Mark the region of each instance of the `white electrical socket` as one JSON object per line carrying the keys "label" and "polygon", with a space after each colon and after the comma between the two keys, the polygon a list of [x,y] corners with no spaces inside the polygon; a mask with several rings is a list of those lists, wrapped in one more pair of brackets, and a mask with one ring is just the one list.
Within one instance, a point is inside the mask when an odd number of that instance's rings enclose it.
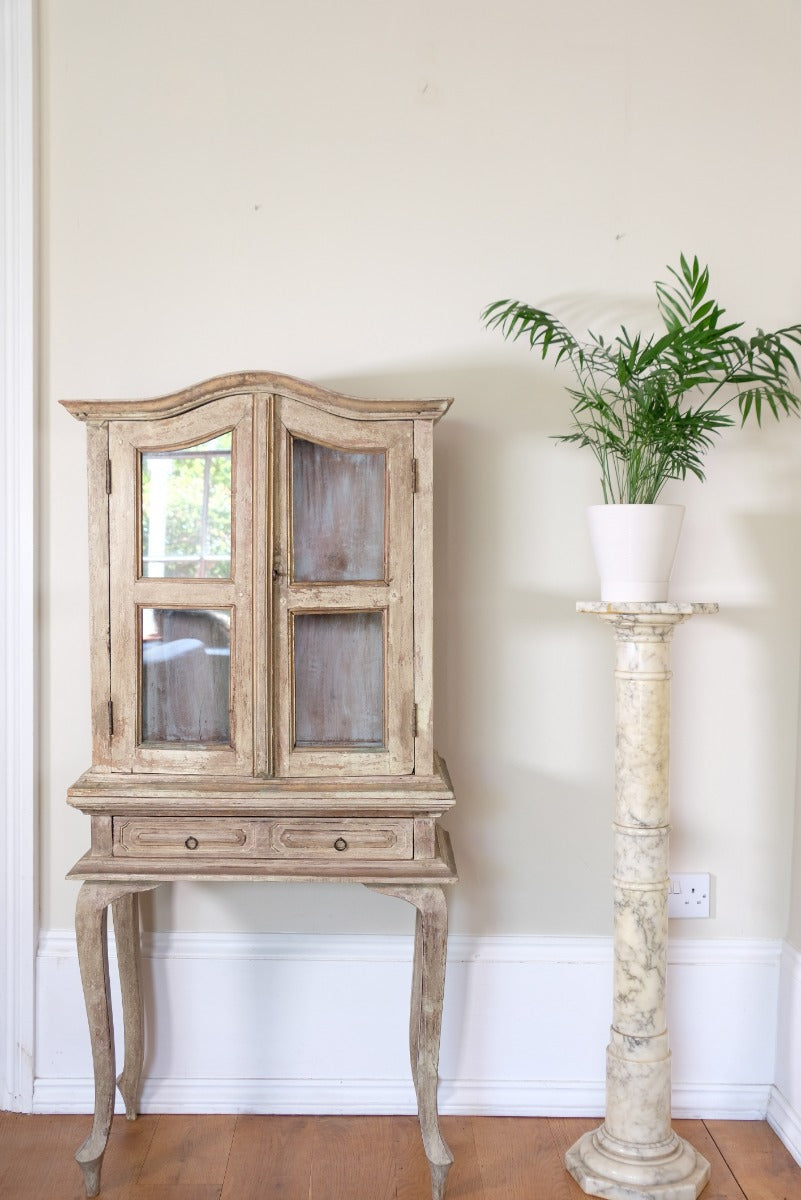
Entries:
{"label": "white electrical socket", "polygon": [[695,874],[679,873],[669,873],[668,918],[708,918],[710,914],[710,874],[706,873]]}

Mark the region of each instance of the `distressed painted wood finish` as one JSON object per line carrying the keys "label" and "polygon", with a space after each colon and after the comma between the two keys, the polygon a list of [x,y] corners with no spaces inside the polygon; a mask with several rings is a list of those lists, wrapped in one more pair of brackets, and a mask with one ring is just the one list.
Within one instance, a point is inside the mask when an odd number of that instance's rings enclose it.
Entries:
{"label": "distressed painted wood finish", "polygon": [[[107,912],[111,905],[114,916],[123,1005],[125,1048],[124,1069],[117,1082],[124,1100],[129,1121],[136,1118],[143,1057],[143,1014],[141,996],[138,909],[138,892],[154,888],[155,883],[112,882],[84,882],[76,910],[77,948],[89,1022],[96,1091],[95,1112],[91,1132],[74,1156],[83,1173],[87,1197],[96,1196],[100,1192],[101,1170],[113,1118],[115,1078],[115,1053],[107,942]],[[447,1178],[454,1158],[440,1130],[437,1098],[438,1068],[447,943],[447,906],[443,887],[424,883],[383,884],[371,880],[367,886],[410,903],[417,909],[411,993],[409,1035],[411,1070],[418,1102],[418,1112],[423,1144],[430,1169],[432,1200],[443,1200]]]}
{"label": "distressed painted wood finish", "polygon": [[[449,836],[440,826],[436,826],[435,849],[431,857],[410,857],[372,856],[361,853],[361,841],[356,838],[348,853],[340,853],[326,840],[326,852],[321,854],[310,837],[311,847],[294,854],[268,855],[220,853],[214,856],[199,856],[194,852],[167,854],[144,852],[140,855],[121,854],[104,857],[87,852],[75,865],[67,877],[95,882],[126,881],[137,883],[158,883],[182,880],[236,882],[327,882],[334,881],[365,884],[398,885],[452,885],[458,880]],[[365,841],[372,841],[386,823],[377,819],[371,823],[376,832]],[[324,833],[327,840],[335,830],[330,829]],[[336,835],[347,837],[347,832],[340,829]],[[315,836],[323,838],[323,831],[318,830]]]}
{"label": "distressed painted wood finish", "polygon": [[327,811],[342,811],[350,806],[362,815],[409,811],[415,813],[429,811],[438,816],[455,805],[454,793],[446,763],[436,754],[433,774],[417,776],[340,776],[324,778],[262,778],[197,775],[153,774],[146,777],[124,772],[87,771],[68,789],[68,803],[92,815],[108,812],[153,814],[157,801],[159,812],[209,814],[224,800],[223,811],[229,814],[246,812],[257,815],[294,811],[323,814]]}
{"label": "distressed painted wood finish", "polygon": [[144,1057],[144,1019],[142,999],[140,945],[139,892],[131,892],[113,900],[111,904],[122,999],[124,1038],[124,1063],[122,1072],[117,1078],[117,1085],[125,1105],[127,1120],[135,1120],[138,1114],[139,1095]]}
{"label": "distressed painted wood finish", "polygon": [[[95,1084],[95,1111],[91,1132],[74,1156],[82,1170],[88,1198],[97,1195],[100,1189],[100,1173],[114,1109],[115,1079],[115,1057],[113,1019],[110,998],[107,935],[107,913],[110,904],[122,901],[133,893],[153,889],[154,884],[112,883],[86,883],[81,887],[76,908],[76,941],[90,1034]],[[131,1050],[126,1052],[126,1062],[123,1074],[124,1097],[129,1115],[133,1115],[141,1070],[141,1039],[137,1036],[142,1024],[138,953],[133,953],[133,907],[128,903],[117,908],[121,918],[123,946],[122,975],[122,995],[127,1012],[123,1023],[131,1037]]]}
{"label": "distressed painted wood finish", "polygon": [[[200,410],[146,426],[114,421],[109,425],[109,455],[111,467],[110,523],[111,617],[111,699],[113,706],[112,762],[116,769],[145,771],[174,770],[194,774],[208,769],[224,775],[253,772],[252,731],[252,483],[252,397],[232,397]],[[139,473],[142,452],[169,449],[198,443],[233,429],[232,482],[232,566],[230,579],[145,578],[142,574],[139,529],[140,498]],[[145,610],[203,611],[225,616],[230,626],[230,694],[223,702],[229,709],[230,745],[219,744],[220,723],[195,722],[198,739],[209,731],[214,735],[210,743],[158,742],[144,737],[140,724],[140,698],[142,686],[141,613]],[[201,687],[209,688],[209,706],[215,704],[213,679],[202,680],[190,663],[179,677],[175,669],[162,672],[155,689],[182,678],[186,695],[180,714],[154,724],[154,733],[177,728],[189,733],[193,723],[189,706]],[[195,657],[208,667],[201,647]]]}
{"label": "distressed painted wood finish", "polygon": [[90,649],[93,764],[98,767],[110,768],[112,763],[109,709],[111,685],[110,679],[109,536],[109,517],[107,487],[108,447],[108,428],[106,424],[88,426],[87,432],[87,457],[89,500],[89,544],[91,548],[89,592],[90,600]]}
{"label": "distressed painted wood finish", "polygon": [[[276,732],[276,768],[279,774],[298,776],[331,775],[409,775],[414,769],[414,696],[413,422],[352,422],[283,397],[276,399],[275,465],[276,551],[273,574],[275,583],[274,621]],[[382,574],[379,580],[307,581],[296,578],[293,527],[294,496],[293,491],[294,442],[298,438],[341,451],[385,456],[385,522]],[[329,744],[322,736],[319,745],[304,744],[299,736],[297,702],[306,700],[313,688],[305,687],[307,663],[302,656],[307,647],[298,636],[298,622],[308,615],[381,614],[384,660],[379,681],[383,686],[382,745]],[[351,718],[365,729],[363,707],[370,697],[366,691],[355,686],[350,689],[357,707]],[[319,706],[336,705],[342,693],[320,690]],[[355,685],[366,673],[356,660],[352,673],[343,678]],[[368,673],[374,684],[378,666],[373,660]],[[318,725],[326,734],[329,725],[315,712]],[[368,728],[374,741],[376,729],[374,721]]]}
{"label": "distressed painted wood finish", "polygon": [[252,679],[254,758],[253,771],[257,777],[270,776],[273,771],[273,724],[272,679],[273,647],[271,602],[272,598],[272,568],[274,557],[273,477],[274,469],[274,456],[272,452],[272,395],[256,392],[254,396],[254,424],[252,478],[253,577],[252,614],[253,618]]}
{"label": "distressed painted wood finish", "polygon": [[[90,490],[93,767],[70,789],[69,802],[91,816],[92,847],[68,875],[83,882],[76,913],[77,941],[95,1068],[96,1106],[91,1133],[77,1153],[89,1196],[96,1194],[113,1109],[115,1065],[106,940],[108,907],[113,911],[123,1003],[125,1062],[117,1082],[130,1120],[136,1116],[143,1063],[143,1024],[139,952],[138,893],[177,880],[358,883],[403,899],[417,909],[410,1024],[412,1069],[434,1200],[442,1200],[452,1156],[439,1131],[437,1081],[447,935],[444,888],[457,881],[452,849],[438,818],[455,803],[447,768],[434,750],[432,715],[432,429],[450,401],[366,401],[281,376],[259,373],[225,376],[179,393],[145,402],[67,401],[67,410],[88,425]],[[159,453],[201,446],[231,430],[231,569],[227,578],[167,575],[178,568],[167,550],[168,474]],[[150,574],[143,561],[142,461],[150,452],[150,493],[149,557],[165,575]],[[203,452],[204,497],[211,489],[210,447]],[[226,551],[203,546],[204,562],[222,561]]]}
{"label": "distressed painted wood finish", "polygon": [[415,936],[409,1034],[411,1069],[418,1105],[418,1112],[425,1151],[430,1167],[433,1200],[442,1200],[453,1156],[440,1131],[437,1099],[439,1054],[447,946],[447,907],[444,890],[440,887],[417,887],[416,886],[373,887],[378,891],[407,901],[417,909]]}
{"label": "distressed painted wood finish", "polygon": [[450,398],[434,399],[399,399],[378,401],[354,397],[282,374],[263,372],[244,372],[217,377],[181,391],[161,397],[141,400],[61,400],[62,406],[79,421],[92,422],[119,419],[135,421],[148,421],[181,415],[226,396],[259,392],[293,399],[334,415],[357,420],[390,420],[423,418],[436,422],[446,413],[452,402]]}
{"label": "distressed painted wood finish", "polygon": [[114,818],[113,854],[117,857],[147,857],[214,858],[292,859],[327,858],[344,862],[353,859],[409,859],[413,857],[414,826],[411,820],[352,819],[330,820],[302,820],[287,818],[242,820],[227,818],[135,818]]}
{"label": "distressed painted wood finish", "polygon": [[415,729],[415,772],[419,774],[433,774],[435,756],[433,726],[433,424],[429,421],[416,420],[414,424],[415,483],[414,496],[414,679],[416,712]]}

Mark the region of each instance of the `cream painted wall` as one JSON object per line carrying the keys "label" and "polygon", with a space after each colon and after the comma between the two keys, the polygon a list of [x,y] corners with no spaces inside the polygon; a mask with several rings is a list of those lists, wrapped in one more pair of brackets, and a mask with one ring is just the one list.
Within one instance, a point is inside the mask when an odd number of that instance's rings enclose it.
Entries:
{"label": "cream painted wall", "polygon": [[[42,347],[43,925],[69,926],[76,890],[62,876],[87,845],[88,821],[64,806],[65,788],[89,764],[84,429],[58,409],[58,398],[153,396],[232,369],[276,369],[364,395],[455,395],[437,440],[437,729],[458,789],[459,807],[449,819],[463,879],[451,909],[458,933],[604,934],[611,928],[609,888],[612,763],[611,644],[607,630],[574,613],[574,601],[597,592],[581,510],[598,496],[591,462],[547,439],[565,427],[564,377],[482,329],[477,315],[488,301],[509,294],[554,306],[577,325],[651,320],[651,282],[682,249],[708,259],[717,291],[734,313],[770,326],[800,319],[801,300],[798,218],[801,7],[789,0],[678,0],[663,6],[634,0],[486,3],[482,0],[291,0],[75,0],[42,2]],[[721,616],[699,619],[678,631],[674,653],[673,868],[714,874],[714,918],[675,928],[686,937],[782,937],[790,908],[798,714],[801,553],[801,423],[727,438],[709,462],[709,483],[671,492],[690,506],[673,589],[677,598],[719,600]],[[405,906],[347,888],[184,886],[165,893],[147,919],[187,929],[406,930]]]}

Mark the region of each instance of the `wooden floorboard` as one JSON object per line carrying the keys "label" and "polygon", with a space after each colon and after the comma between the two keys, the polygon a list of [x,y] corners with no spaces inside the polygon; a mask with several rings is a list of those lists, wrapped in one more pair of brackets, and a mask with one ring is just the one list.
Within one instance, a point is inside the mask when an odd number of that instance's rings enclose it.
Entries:
{"label": "wooden floorboard", "polygon": [[710,1136],[748,1200],[801,1200],[801,1170],[788,1151],[765,1122],[710,1121],[706,1123]]}
{"label": "wooden floorboard", "polygon": [[351,1200],[396,1200],[394,1144],[390,1119],[379,1117],[363,1117],[353,1126],[347,1117],[320,1116],[312,1124],[311,1156],[312,1162],[309,1200],[323,1200],[328,1196],[349,1196]]}
{"label": "wooden floorboard", "polygon": [[[393,1151],[395,1162],[396,1196],[394,1200],[418,1200],[421,1196],[425,1197],[430,1186],[430,1174],[427,1160],[424,1153],[417,1118],[409,1116],[387,1118],[391,1125],[394,1146]],[[448,1127],[448,1119],[442,1119],[441,1126],[444,1138],[453,1142],[453,1129]]]}
{"label": "wooden floorboard", "polygon": [[219,1200],[227,1169],[237,1120],[234,1115],[195,1116],[197,1115],[161,1115],[136,1179],[126,1194],[125,1200],[148,1200],[168,1197],[172,1200]]}
{"label": "wooden floorboard", "polygon": [[[685,1139],[710,1163],[711,1171],[709,1182],[703,1193],[704,1200],[744,1200],[744,1194],[738,1182],[717,1148],[704,1122],[678,1120],[673,1123],[673,1127],[678,1134]],[[799,1179],[801,1182],[801,1168],[799,1168]],[[801,1200],[801,1190],[799,1196]]]}
{"label": "wooden floorboard", "polygon": [[[133,1122],[115,1116],[103,1167],[101,1200],[288,1200],[429,1200],[430,1177],[415,1117],[251,1116],[146,1115]],[[442,1118],[442,1131],[456,1159],[448,1179],[447,1200],[578,1200],[585,1195],[563,1168],[564,1152],[585,1132],[596,1127],[600,1119],[451,1117]],[[709,1160],[713,1171],[701,1200],[801,1200],[801,1169],[765,1122],[676,1121],[675,1129]],[[34,1116],[0,1113],[0,1197],[4,1200],[84,1200],[83,1182],[72,1155],[91,1129],[89,1116]]]}
{"label": "wooden floorboard", "polygon": [[560,1200],[573,1200],[584,1195],[583,1191],[567,1173],[564,1169],[564,1157],[567,1150],[585,1133],[598,1127],[602,1119],[600,1116],[593,1118],[547,1118],[546,1122],[550,1138],[555,1151],[556,1175],[562,1169],[563,1178],[558,1195]]}
{"label": "wooden floorboard", "polygon": [[5,1200],[40,1200],[57,1196],[62,1200],[82,1200],[85,1194],[77,1166],[71,1160],[75,1150],[88,1133],[91,1122],[86,1116],[39,1117],[0,1112],[0,1196]]}
{"label": "wooden floorboard", "polygon": [[483,1185],[481,1200],[530,1200],[534,1196],[546,1197],[550,1200],[571,1200],[583,1194],[565,1170],[548,1120],[539,1121],[533,1129],[531,1118],[474,1118],[475,1135]]}
{"label": "wooden floorboard", "polygon": [[264,1116],[245,1115],[238,1117],[220,1200],[290,1200],[294,1197],[308,1200],[311,1184],[312,1156],[310,1149],[314,1142],[314,1126],[319,1118],[304,1116]]}

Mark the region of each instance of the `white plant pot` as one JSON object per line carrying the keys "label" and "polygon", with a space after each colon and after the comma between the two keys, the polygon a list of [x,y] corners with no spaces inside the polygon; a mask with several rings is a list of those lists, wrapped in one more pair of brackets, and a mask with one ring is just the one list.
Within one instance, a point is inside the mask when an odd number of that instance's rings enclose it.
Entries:
{"label": "white plant pot", "polygon": [[601,599],[605,601],[634,602],[658,602],[667,600],[669,583],[684,514],[684,506],[656,504],[607,504],[591,506],[588,510],[590,534],[601,584]]}

